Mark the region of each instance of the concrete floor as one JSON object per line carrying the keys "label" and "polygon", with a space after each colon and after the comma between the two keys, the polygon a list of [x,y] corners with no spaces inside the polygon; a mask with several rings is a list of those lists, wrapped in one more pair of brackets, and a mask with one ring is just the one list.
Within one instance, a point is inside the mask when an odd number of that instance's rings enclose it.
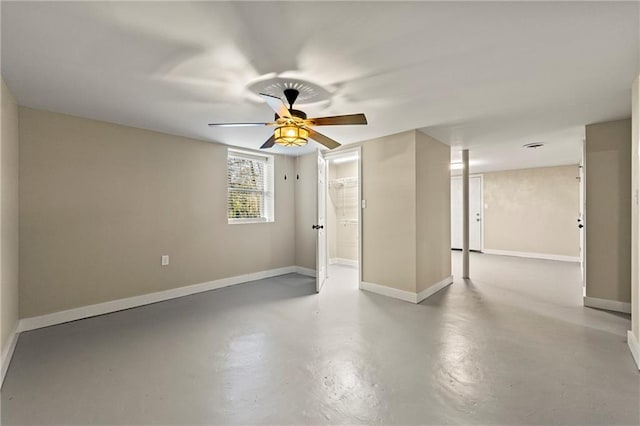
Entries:
{"label": "concrete floor", "polygon": [[[314,295],[314,280],[293,274],[236,286],[22,334],[2,390],[2,424],[335,424],[339,423],[430,424],[640,424],[640,376],[624,340],[629,317],[581,307],[579,273],[576,264],[502,257],[477,254],[472,257],[473,280],[466,283],[456,278],[455,283],[418,306],[357,290],[355,269],[335,265],[321,295]],[[454,253],[454,271],[459,270],[459,255]]]}

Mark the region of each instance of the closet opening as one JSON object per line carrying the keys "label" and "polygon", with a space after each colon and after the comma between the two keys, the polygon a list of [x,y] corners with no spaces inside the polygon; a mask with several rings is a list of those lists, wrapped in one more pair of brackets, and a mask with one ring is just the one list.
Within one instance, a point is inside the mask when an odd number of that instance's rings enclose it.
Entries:
{"label": "closet opening", "polygon": [[359,149],[324,155],[327,162],[327,212],[326,216],[327,224],[327,253],[329,269],[329,278],[333,281],[344,282],[348,285],[353,284],[353,288],[358,288],[359,281],[360,251],[360,172]]}

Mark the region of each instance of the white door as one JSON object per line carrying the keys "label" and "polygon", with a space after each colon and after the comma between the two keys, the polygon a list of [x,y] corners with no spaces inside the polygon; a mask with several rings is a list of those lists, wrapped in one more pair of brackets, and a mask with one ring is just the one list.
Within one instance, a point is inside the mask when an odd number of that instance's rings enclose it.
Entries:
{"label": "white door", "polygon": [[316,280],[316,291],[319,292],[324,284],[327,276],[327,250],[326,217],[326,162],[320,151],[318,151],[318,186],[317,190],[318,198],[317,206],[318,208],[316,225],[314,227],[317,232],[317,248],[316,271],[317,275]]}
{"label": "white door", "polygon": [[[482,181],[481,176],[472,176],[469,180],[469,246],[470,250],[482,251],[482,215],[483,211],[482,200]],[[451,247],[457,249],[462,249],[462,177],[455,177],[451,179]]]}
{"label": "white door", "polygon": [[585,169],[586,147],[584,139],[581,144],[581,162],[579,170],[580,187],[579,196],[580,203],[577,222],[580,230],[580,258],[583,286],[586,286],[586,258],[585,245],[586,241],[585,234],[585,224],[586,196],[585,198],[586,190],[586,167]]}
{"label": "white door", "polygon": [[482,181],[479,176],[470,177],[469,196],[469,246],[470,250],[474,250],[481,251],[482,247]]}

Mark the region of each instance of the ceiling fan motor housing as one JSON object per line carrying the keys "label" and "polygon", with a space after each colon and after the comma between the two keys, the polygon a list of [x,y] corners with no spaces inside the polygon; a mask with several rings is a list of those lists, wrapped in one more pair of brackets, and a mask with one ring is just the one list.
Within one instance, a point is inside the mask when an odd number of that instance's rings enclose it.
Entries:
{"label": "ceiling fan motor housing", "polygon": [[[289,109],[289,112],[293,117],[298,118],[303,120],[307,119],[307,115],[304,111],[293,109]],[[280,118],[276,112],[275,117],[276,122],[279,118]]]}

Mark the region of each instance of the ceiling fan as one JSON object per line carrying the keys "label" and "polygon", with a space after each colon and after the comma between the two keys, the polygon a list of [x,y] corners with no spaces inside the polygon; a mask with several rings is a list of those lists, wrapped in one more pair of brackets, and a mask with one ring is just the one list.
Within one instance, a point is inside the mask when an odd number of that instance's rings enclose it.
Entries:
{"label": "ceiling fan", "polygon": [[289,104],[288,109],[281,98],[266,94],[259,94],[275,112],[274,122],[260,123],[212,123],[208,126],[231,127],[262,126],[276,126],[275,130],[272,136],[260,147],[261,149],[270,148],[277,144],[289,147],[303,146],[308,143],[308,139],[312,139],[330,149],[334,149],[342,145],[341,144],[309,127],[313,126],[336,125],[367,125],[367,120],[364,114],[356,114],[314,118],[308,118],[305,112],[292,108],[299,94],[298,90],[291,88],[284,89],[284,94]]}

